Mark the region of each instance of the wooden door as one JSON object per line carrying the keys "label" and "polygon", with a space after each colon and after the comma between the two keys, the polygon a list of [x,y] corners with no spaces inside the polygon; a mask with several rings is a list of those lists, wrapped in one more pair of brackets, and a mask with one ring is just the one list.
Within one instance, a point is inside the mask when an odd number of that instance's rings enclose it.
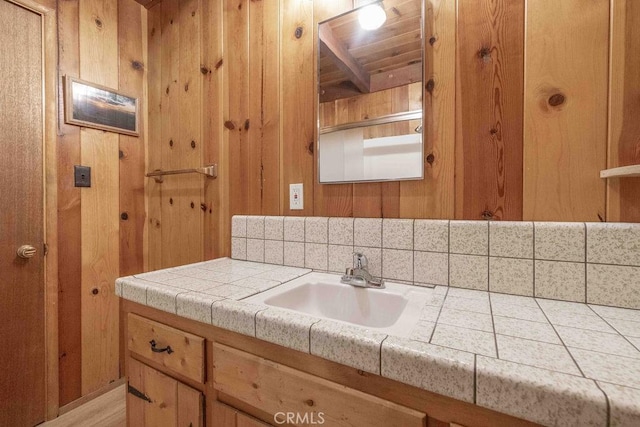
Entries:
{"label": "wooden door", "polygon": [[212,427],[269,427],[270,425],[254,418],[234,408],[222,403],[216,401],[212,403]]}
{"label": "wooden door", "polygon": [[[0,0],[0,68],[2,75],[0,82],[0,354],[0,425],[31,426],[43,421],[45,416],[45,354],[44,309],[43,142],[42,25],[41,16],[5,0]],[[36,249],[32,258],[21,258],[16,253],[21,245],[28,245]]]}
{"label": "wooden door", "polygon": [[128,381],[127,408],[128,426],[133,427],[141,426],[150,427],[183,427],[187,426],[196,427],[203,427],[203,400],[200,392],[134,359],[130,358],[128,362]]}

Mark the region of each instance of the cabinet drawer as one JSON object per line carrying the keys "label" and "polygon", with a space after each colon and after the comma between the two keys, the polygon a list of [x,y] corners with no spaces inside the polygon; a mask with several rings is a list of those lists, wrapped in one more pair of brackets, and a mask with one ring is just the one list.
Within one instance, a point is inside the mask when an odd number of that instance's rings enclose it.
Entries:
{"label": "cabinet drawer", "polygon": [[195,381],[203,383],[205,379],[204,339],[200,337],[130,313],[128,317],[128,348],[131,352],[160,364],[168,370],[182,375]]}
{"label": "cabinet drawer", "polygon": [[[294,413],[303,424],[311,419],[324,422],[326,425],[382,427],[393,425],[411,427],[422,427],[426,425],[426,414],[414,410],[312,375],[279,364],[242,351],[214,343],[213,350],[214,370],[213,368],[214,388],[219,391],[265,412],[282,417],[289,413]],[[218,396],[222,401],[225,396]]]}

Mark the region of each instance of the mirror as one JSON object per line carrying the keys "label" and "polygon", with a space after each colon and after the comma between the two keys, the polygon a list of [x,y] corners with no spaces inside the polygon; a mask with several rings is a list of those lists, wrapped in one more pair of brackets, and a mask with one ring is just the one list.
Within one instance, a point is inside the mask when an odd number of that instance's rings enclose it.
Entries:
{"label": "mirror", "polygon": [[371,3],[320,23],[318,29],[318,154],[320,183],[333,183],[423,179],[422,101],[423,59],[422,18],[422,0],[384,0]]}

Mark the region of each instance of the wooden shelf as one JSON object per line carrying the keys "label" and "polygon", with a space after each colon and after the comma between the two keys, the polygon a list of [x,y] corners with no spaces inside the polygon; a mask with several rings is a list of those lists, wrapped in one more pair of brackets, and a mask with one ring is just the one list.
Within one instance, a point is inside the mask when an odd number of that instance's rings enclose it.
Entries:
{"label": "wooden shelf", "polygon": [[604,179],[610,178],[631,177],[640,177],[640,165],[632,165],[628,166],[613,168],[600,171],[600,177]]}

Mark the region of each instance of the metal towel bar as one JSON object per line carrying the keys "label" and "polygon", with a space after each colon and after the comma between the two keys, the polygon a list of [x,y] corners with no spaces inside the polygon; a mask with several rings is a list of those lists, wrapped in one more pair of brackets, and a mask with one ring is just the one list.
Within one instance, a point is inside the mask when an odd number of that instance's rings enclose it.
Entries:
{"label": "metal towel bar", "polygon": [[212,164],[199,168],[195,168],[175,170],[166,171],[158,170],[151,172],[147,173],[145,177],[153,177],[158,184],[164,182],[162,177],[168,175],[172,175],[192,173],[197,173],[202,174],[210,178],[217,178],[218,169],[217,164]]}
{"label": "metal towel bar", "polygon": [[415,110],[401,113],[395,113],[371,119],[367,119],[355,122],[352,122],[334,126],[321,128],[319,129],[319,133],[322,134],[338,131],[351,129],[361,127],[380,125],[409,120],[422,119],[422,110]]}

